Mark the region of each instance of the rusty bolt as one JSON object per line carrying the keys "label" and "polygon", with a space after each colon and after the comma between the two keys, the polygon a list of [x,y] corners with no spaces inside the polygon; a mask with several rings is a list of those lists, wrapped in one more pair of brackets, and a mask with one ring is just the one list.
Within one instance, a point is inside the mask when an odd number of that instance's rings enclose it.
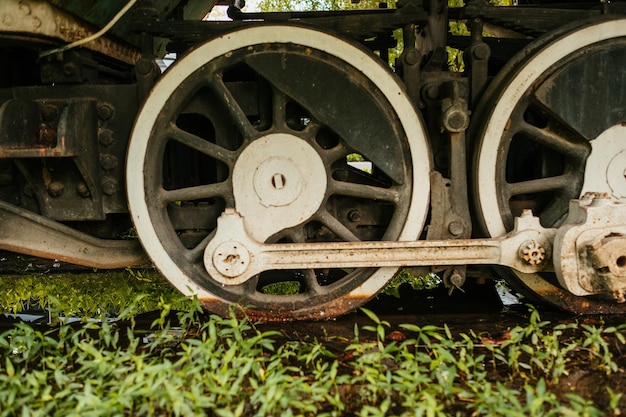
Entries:
{"label": "rusty bolt", "polygon": [[87,186],[84,182],[79,182],[76,187],[76,191],[78,195],[85,198],[90,196],[90,192]]}
{"label": "rusty bolt", "polygon": [[105,154],[100,157],[100,159],[101,167],[106,171],[110,171],[114,169],[118,166],[118,162],[117,158],[113,155],[109,154]]}
{"label": "rusty bolt", "polygon": [[105,121],[110,119],[113,117],[114,113],[115,110],[113,106],[107,103],[101,103],[97,108],[98,115],[101,119]]}
{"label": "rusty bolt", "polygon": [[351,210],[348,214],[348,219],[353,222],[357,222],[361,220],[361,215],[359,211],[357,210]]}
{"label": "rusty bolt", "polygon": [[105,194],[109,196],[113,195],[118,189],[118,184],[116,180],[112,178],[105,178],[102,183],[102,189],[104,193]]}
{"label": "rusty bolt", "polygon": [[48,185],[47,190],[49,195],[54,198],[58,197],[62,195],[64,191],[64,185],[62,182],[58,181],[53,181]]}
{"label": "rusty bolt", "polygon": [[99,133],[99,141],[102,145],[107,147],[111,145],[115,141],[114,134],[111,130],[107,129],[101,129]]}
{"label": "rusty bolt", "polygon": [[457,237],[461,235],[462,235],[465,230],[465,228],[461,222],[457,221],[452,221],[448,226],[448,230],[451,235]]}
{"label": "rusty bolt", "polygon": [[531,240],[523,243],[520,247],[519,252],[519,256],[530,265],[539,265],[544,261],[545,257],[545,250],[542,245],[533,240]]}

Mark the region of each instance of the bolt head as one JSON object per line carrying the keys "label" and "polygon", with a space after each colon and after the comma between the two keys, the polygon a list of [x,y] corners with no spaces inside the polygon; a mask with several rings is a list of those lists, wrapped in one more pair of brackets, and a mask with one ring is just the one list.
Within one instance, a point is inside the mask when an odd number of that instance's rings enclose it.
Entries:
{"label": "bolt head", "polygon": [[49,195],[54,198],[59,197],[63,194],[64,190],[64,185],[62,182],[58,181],[53,181],[48,185],[47,190]]}
{"label": "bolt head", "polygon": [[108,178],[103,181],[102,185],[102,189],[103,193],[109,196],[110,196],[117,192],[118,188],[118,185],[116,180],[112,178]]}
{"label": "bolt head", "polygon": [[113,155],[109,154],[103,154],[100,159],[101,167],[106,171],[110,171],[114,169],[118,166],[118,162],[117,158]]}
{"label": "bolt head", "polygon": [[462,235],[465,230],[465,228],[461,222],[457,221],[452,221],[448,226],[448,230],[451,235],[455,237]]}
{"label": "bolt head", "polygon": [[114,107],[107,103],[102,103],[104,104],[100,104],[97,108],[98,116],[99,116],[101,120],[105,121],[111,119],[113,116],[115,111]]}
{"label": "bolt head", "polygon": [[76,191],[78,195],[85,198],[90,196],[90,192],[87,186],[84,182],[79,182],[76,187]]}
{"label": "bolt head", "polygon": [[111,130],[107,129],[102,129],[99,133],[98,139],[99,139],[100,144],[107,147],[111,145],[115,141],[114,134]]}

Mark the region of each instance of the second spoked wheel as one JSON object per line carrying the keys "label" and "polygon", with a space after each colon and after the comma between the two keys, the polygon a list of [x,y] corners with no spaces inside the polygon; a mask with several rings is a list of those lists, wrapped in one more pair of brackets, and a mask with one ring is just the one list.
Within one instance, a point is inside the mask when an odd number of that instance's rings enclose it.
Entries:
{"label": "second spoked wheel", "polygon": [[383,63],[370,52],[325,32],[299,27],[270,25],[239,30],[198,46],[168,69],[150,94],[138,116],[129,147],[127,173],[129,206],[141,242],[160,271],[181,291],[196,295],[212,311],[225,314],[232,303],[243,306],[252,317],[273,320],[330,317],[350,311],[376,294],[396,272],[398,268],[266,271],[245,282],[217,280],[208,274],[203,263],[204,249],[215,233],[217,219],[226,208],[233,208],[242,214],[247,231],[255,240],[274,243],[379,240],[414,240],[420,233],[428,210],[430,156],[422,124],[399,82]]}
{"label": "second spoked wheel", "polygon": [[[474,189],[479,221],[490,236],[501,236],[512,229],[514,218],[525,209],[531,209],[545,227],[559,226],[567,216],[569,201],[578,198],[587,191],[605,193],[615,198],[626,198],[626,74],[623,67],[626,62],[626,18],[592,20],[563,28],[535,42],[513,59],[491,84],[476,112],[476,136],[479,140],[474,167]],[[626,312],[626,305],[616,303],[609,294],[577,297],[562,288],[554,274],[525,274],[503,269],[502,274],[517,288],[534,297],[576,313]]]}

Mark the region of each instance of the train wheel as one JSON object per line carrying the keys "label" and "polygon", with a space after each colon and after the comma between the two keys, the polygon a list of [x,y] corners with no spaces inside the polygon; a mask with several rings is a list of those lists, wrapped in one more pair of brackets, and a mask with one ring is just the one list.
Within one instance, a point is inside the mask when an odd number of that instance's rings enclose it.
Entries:
{"label": "train wheel", "polygon": [[[202,44],[183,57],[164,73],[140,110],[129,145],[127,167],[128,199],[133,221],[144,248],[160,271],[183,293],[196,294],[207,309],[225,315],[230,304],[244,305],[247,315],[260,320],[318,319],[335,316],[352,310],[376,294],[396,272],[397,268],[341,270],[267,271],[237,286],[218,282],[208,275],[203,263],[203,251],[215,232],[217,218],[227,208],[234,208],[243,215],[247,231],[258,241],[275,242],[355,241],[364,240],[414,240],[419,236],[428,210],[430,155],[422,124],[397,79],[377,57],[351,43],[321,31],[293,26],[261,26],[238,30]],[[360,167],[353,159],[363,160]]]}
{"label": "train wheel", "polygon": [[[568,202],[588,191],[606,192],[617,198],[626,198],[626,82],[623,66],[626,61],[626,18],[607,20],[591,20],[579,25],[564,28],[536,42],[518,54],[491,84],[476,112],[479,116],[475,137],[479,138],[474,167],[474,191],[478,214],[484,230],[491,236],[500,236],[513,228],[513,218],[529,207],[545,227],[559,225],[568,213]],[[577,297],[561,288],[553,274],[524,274],[506,270],[503,274],[514,287],[559,307],[577,313],[626,312],[626,305],[596,296]]]}

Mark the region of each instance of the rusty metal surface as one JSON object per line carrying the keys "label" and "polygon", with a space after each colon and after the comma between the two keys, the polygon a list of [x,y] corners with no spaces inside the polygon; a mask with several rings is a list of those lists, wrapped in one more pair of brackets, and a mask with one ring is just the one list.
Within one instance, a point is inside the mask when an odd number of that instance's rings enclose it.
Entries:
{"label": "rusty metal surface", "polygon": [[[64,43],[69,43],[79,40],[96,33],[98,29],[68,13],[61,10],[47,2],[34,0],[3,0],[0,4],[0,33],[21,34],[29,34],[33,37],[44,38],[52,38]],[[88,49],[103,54],[129,64],[134,64],[139,58],[138,51],[130,45],[120,40],[114,40],[108,37],[101,37],[83,46]]]}
{"label": "rusty metal surface", "polygon": [[555,268],[560,284],[574,295],[611,294],[618,302],[625,302],[624,295],[626,288],[626,240],[624,236],[626,232],[624,213],[618,209],[618,204],[607,196],[588,194],[581,200],[584,204],[570,204],[569,217],[561,228],[563,231],[555,241]]}
{"label": "rusty metal surface", "polygon": [[[517,273],[510,282],[512,287],[519,291],[523,292],[531,302],[537,302],[541,305],[550,305],[567,312],[574,314],[604,315],[611,314],[626,314],[626,303],[617,303],[611,297],[593,296],[582,297],[574,295],[564,290],[555,283],[551,282],[550,277],[537,274],[523,274]],[[498,271],[501,276],[506,276],[513,272],[502,269]]]}
{"label": "rusty metal surface", "polygon": [[286,309],[284,305],[276,304],[276,308],[265,308],[259,309],[252,306],[242,306],[228,303],[227,301],[213,298],[199,298],[200,304],[207,310],[222,316],[228,317],[230,308],[234,307],[237,317],[246,317],[255,322],[260,323],[279,323],[297,320],[311,320],[315,321],[328,320],[354,310],[361,306],[371,299],[371,295],[366,297],[356,297],[350,298],[346,297],[334,299],[322,305],[316,305],[295,310]]}
{"label": "rusty metal surface", "polygon": [[79,232],[61,224],[19,208],[5,202],[0,201],[0,221],[3,225],[0,229],[0,249],[46,258],[56,259],[62,261],[96,268],[111,269],[145,265],[150,264],[137,240],[102,240]]}

